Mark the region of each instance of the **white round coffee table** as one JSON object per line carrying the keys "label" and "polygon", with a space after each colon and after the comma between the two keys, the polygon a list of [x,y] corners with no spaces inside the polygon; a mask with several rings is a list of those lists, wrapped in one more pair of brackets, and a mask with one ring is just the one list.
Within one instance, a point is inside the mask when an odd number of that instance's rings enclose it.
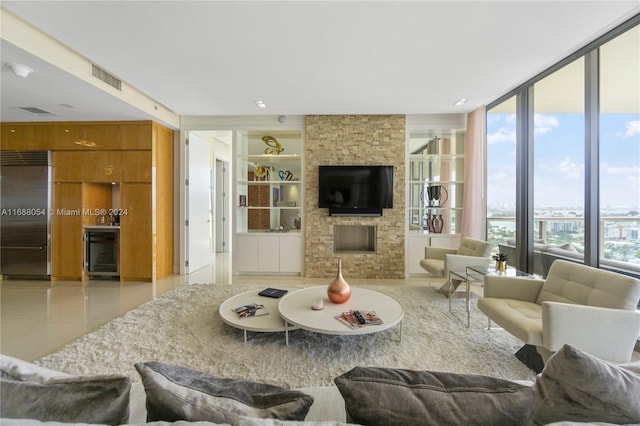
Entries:
{"label": "white round coffee table", "polygon": [[[256,289],[239,294],[224,301],[219,308],[219,313],[223,321],[229,325],[244,331],[244,341],[247,342],[247,332],[282,332],[286,331],[286,326],[278,311],[278,305],[281,299],[279,298],[265,297],[257,294],[264,289]],[[252,303],[256,303],[264,305],[270,313],[267,315],[240,319],[234,309]],[[279,287],[279,289],[288,290],[288,294],[297,290],[297,288]]]}
{"label": "white round coffee table", "polygon": [[[285,338],[288,345],[288,331],[295,327],[318,333],[337,335],[356,335],[380,332],[402,323],[404,312],[402,305],[392,297],[374,290],[357,287],[351,287],[352,293],[350,299],[344,304],[335,304],[328,299],[327,292],[327,286],[315,286],[291,292],[280,299],[278,306],[279,312],[285,323]],[[353,329],[334,318],[342,313],[351,310],[359,310],[374,311],[384,323],[377,325],[368,325],[357,329]],[[323,298],[324,309],[320,310],[311,309],[314,299],[319,297]],[[400,326],[400,336],[402,331]]]}

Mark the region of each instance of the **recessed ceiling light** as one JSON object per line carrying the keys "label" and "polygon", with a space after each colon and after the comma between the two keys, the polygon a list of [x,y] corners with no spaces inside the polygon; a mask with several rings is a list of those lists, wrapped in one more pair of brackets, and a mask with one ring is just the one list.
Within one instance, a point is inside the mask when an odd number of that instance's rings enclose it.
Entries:
{"label": "recessed ceiling light", "polygon": [[267,106],[265,102],[261,100],[256,100],[255,103],[259,108],[266,108]]}
{"label": "recessed ceiling light", "polygon": [[462,98],[460,99],[454,103],[455,106],[459,106],[463,105],[467,103],[467,99],[466,98]]}

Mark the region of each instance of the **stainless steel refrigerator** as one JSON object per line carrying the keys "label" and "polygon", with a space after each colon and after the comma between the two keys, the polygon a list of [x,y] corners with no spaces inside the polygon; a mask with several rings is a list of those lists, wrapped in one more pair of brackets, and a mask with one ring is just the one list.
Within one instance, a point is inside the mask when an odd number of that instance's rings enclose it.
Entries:
{"label": "stainless steel refrigerator", "polygon": [[51,181],[50,153],[46,151],[0,151],[0,274],[7,276],[33,276],[46,277],[51,275],[50,231]]}

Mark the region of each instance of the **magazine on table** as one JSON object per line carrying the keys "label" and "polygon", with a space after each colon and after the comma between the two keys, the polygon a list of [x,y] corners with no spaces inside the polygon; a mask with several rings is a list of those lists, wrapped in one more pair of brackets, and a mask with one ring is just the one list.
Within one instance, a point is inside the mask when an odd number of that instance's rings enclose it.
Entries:
{"label": "magazine on table", "polygon": [[251,304],[240,306],[232,310],[237,313],[239,318],[241,319],[265,315],[269,314],[268,310],[264,305],[255,303],[251,303]]}
{"label": "magazine on table", "polygon": [[383,324],[382,319],[377,315],[375,311],[359,310],[350,310],[352,311],[344,312],[334,318],[353,329],[358,329],[366,326]]}

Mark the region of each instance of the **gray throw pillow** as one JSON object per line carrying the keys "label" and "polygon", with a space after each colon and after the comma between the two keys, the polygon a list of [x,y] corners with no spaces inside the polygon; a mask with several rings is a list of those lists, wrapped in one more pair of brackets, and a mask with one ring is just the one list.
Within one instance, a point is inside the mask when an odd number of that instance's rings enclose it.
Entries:
{"label": "gray throw pillow", "polygon": [[129,415],[129,401],[130,381],[127,377],[118,375],[82,376],[72,376],[46,369],[24,361],[3,355],[0,359],[0,398],[2,402],[1,413],[3,418],[26,419],[55,422],[105,424],[116,425],[127,423]]}
{"label": "gray throw pillow", "polygon": [[295,421],[271,419],[261,419],[252,417],[240,416],[233,426],[357,426],[338,421]]}
{"label": "gray throw pillow", "polygon": [[371,426],[380,425],[414,425],[418,422],[422,425],[441,425],[448,424],[481,425],[494,424],[525,425],[529,419],[534,398],[533,388],[505,380],[478,375],[366,367],[357,367],[334,379],[345,401],[347,421]]}
{"label": "gray throw pillow", "polygon": [[617,367],[568,345],[564,345],[560,350],[550,357],[544,369],[537,379],[535,386],[535,404],[531,424],[539,425],[562,421],[587,422],[605,422],[617,424],[631,424],[640,422],[640,375],[628,369]]}
{"label": "gray throw pillow", "polygon": [[196,421],[208,421],[216,423],[232,423],[241,416],[287,420],[304,420],[313,402],[313,397],[298,391],[290,390],[267,384],[215,377],[201,372],[177,366],[156,362],[134,364],[141,377],[145,390],[148,421],[175,421],[179,420]]}

